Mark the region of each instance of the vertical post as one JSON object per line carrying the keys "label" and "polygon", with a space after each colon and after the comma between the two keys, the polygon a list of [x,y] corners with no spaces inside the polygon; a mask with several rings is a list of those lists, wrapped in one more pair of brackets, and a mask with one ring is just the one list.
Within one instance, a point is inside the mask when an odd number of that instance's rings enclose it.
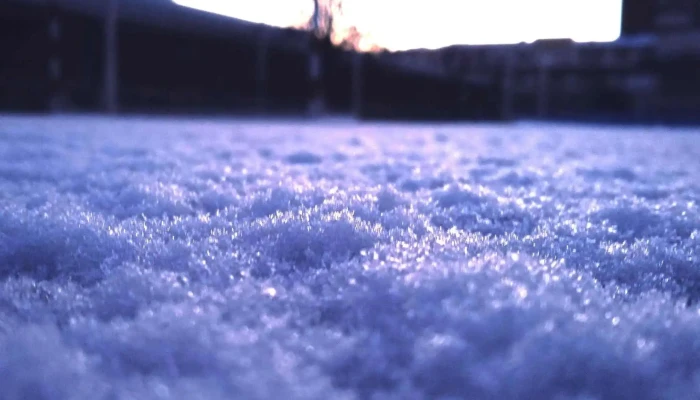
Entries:
{"label": "vertical post", "polygon": [[634,104],[634,115],[636,120],[641,121],[650,115],[650,107],[657,92],[656,79],[654,75],[644,75],[635,77],[631,80],[631,84],[627,88],[628,92],[632,93]]}
{"label": "vertical post", "polygon": [[55,4],[50,3],[49,8],[48,25],[47,30],[49,46],[48,62],[47,67],[49,92],[48,93],[48,106],[50,112],[60,111],[63,102],[62,95],[63,66],[62,63],[62,31],[61,22],[58,9]]}
{"label": "vertical post", "polygon": [[118,0],[106,0],[107,7],[105,15],[104,32],[104,105],[106,113],[116,113],[118,110],[118,33]]}
{"label": "vertical post", "polygon": [[358,50],[353,54],[352,73],[352,107],[353,113],[356,118],[360,118],[362,115],[363,80],[363,66],[364,54]]}
{"label": "vertical post", "polygon": [[258,112],[263,113],[266,111],[267,100],[268,60],[269,36],[269,32],[266,27],[262,27],[262,30],[259,36],[257,49],[256,72],[256,106]]}
{"label": "vertical post", "polygon": [[644,115],[645,103],[644,105],[646,99],[642,98],[647,94],[640,94],[634,93],[632,97],[633,99],[633,113],[635,121],[641,121]]}
{"label": "vertical post", "polygon": [[501,113],[503,119],[508,120],[512,119],[513,99],[513,93],[514,87],[513,83],[514,57],[515,48],[506,48],[506,59],[502,81],[502,108]]}
{"label": "vertical post", "polygon": [[312,19],[312,26],[309,47],[309,56],[308,69],[309,81],[311,88],[311,96],[308,107],[309,116],[316,117],[323,113],[324,100],[323,85],[323,69],[322,46],[322,40],[316,36],[319,31],[321,26],[321,12],[319,0],[314,0],[314,13]]}
{"label": "vertical post", "polygon": [[311,88],[311,98],[309,104],[309,112],[310,116],[315,117],[319,116],[323,114],[324,102],[323,73],[323,66],[321,50],[321,41],[312,34],[311,39],[308,71],[309,77],[309,81]]}
{"label": "vertical post", "polygon": [[537,108],[537,114],[539,118],[544,118],[548,115],[549,99],[549,60],[541,60],[538,67],[538,85]]}

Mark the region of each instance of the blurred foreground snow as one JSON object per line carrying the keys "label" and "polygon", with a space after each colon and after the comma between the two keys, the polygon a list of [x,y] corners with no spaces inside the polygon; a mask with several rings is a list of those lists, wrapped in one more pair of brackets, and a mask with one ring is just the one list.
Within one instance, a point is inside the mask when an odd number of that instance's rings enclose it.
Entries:
{"label": "blurred foreground snow", "polygon": [[167,398],[190,399],[455,399],[700,399],[700,212],[700,137],[697,132],[651,128],[604,128],[525,124],[506,126],[355,125],[351,124],[137,119],[0,117],[0,399],[86,399]]}

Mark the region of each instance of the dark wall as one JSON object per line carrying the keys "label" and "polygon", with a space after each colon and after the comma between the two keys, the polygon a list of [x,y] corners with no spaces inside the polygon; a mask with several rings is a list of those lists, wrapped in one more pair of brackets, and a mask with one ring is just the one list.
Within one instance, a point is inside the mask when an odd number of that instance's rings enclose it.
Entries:
{"label": "dark wall", "polygon": [[364,62],[364,83],[362,116],[366,118],[382,118],[428,120],[435,119],[450,120],[463,119],[484,120],[501,119],[501,104],[502,92],[499,84],[470,83],[444,76],[429,75],[417,72],[396,69],[383,64],[377,59],[370,56]]}
{"label": "dark wall", "polygon": [[76,109],[94,111],[100,108],[102,93],[102,76],[104,55],[102,51],[102,23],[96,18],[78,15],[62,15],[62,34],[59,46],[59,51],[61,55],[62,75],[56,89],[59,94],[67,97],[67,106]]}
{"label": "dark wall", "polygon": [[666,77],[660,85],[658,95],[660,100],[656,111],[657,117],[666,120],[680,120],[696,122],[700,121],[700,80],[697,75],[700,70],[700,56],[679,56],[677,57],[658,59],[653,63],[652,68],[660,74]]}
{"label": "dark wall", "polygon": [[644,34],[653,32],[654,28],[654,16],[658,0],[623,0],[622,19],[621,23],[622,25],[621,32],[623,36],[627,35]]}
{"label": "dark wall", "polygon": [[268,111],[288,113],[288,112],[297,113],[305,112],[307,108],[307,104],[311,94],[310,89],[308,75],[308,58],[304,55],[294,51],[278,49],[270,52],[267,64],[267,84],[265,90],[266,98],[266,102],[265,106]]}
{"label": "dark wall", "polygon": [[[95,19],[79,15],[65,13],[55,9],[38,9],[11,3],[1,3],[0,8],[0,88],[0,108],[15,111],[45,111],[49,109],[53,98],[58,98],[67,108],[95,109],[100,94],[101,48],[101,24]],[[57,35],[52,40],[48,23],[52,18],[59,21]],[[49,64],[53,58],[55,63],[54,68]],[[54,76],[51,71],[52,67],[56,71]]]}
{"label": "dark wall", "polygon": [[[267,53],[267,84],[262,87],[265,100],[261,105],[258,94],[258,43],[254,29],[248,37],[238,33],[227,36],[189,32],[186,26],[168,28],[120,21],[118,28],[118,77],[119,103],[122,110],[143,112],[176,111],[257,112],[262,107],[273,112],[301,112],[305,110],[308,96],[307,58],[303,53],[272,44]],[[0,109],[14,111],[30,111],[39,112],[57,109],[68,111],[96,111],[102,109],[104,62],[105,57],[103,21],[95,17],[44,7],[31,7],[14,2],[0,2]],[[59,21],[60,33],[52,38],[48,23],[53,19]],[[60,73],[52,76],[50,64],[52,59],[57,60]]]}
{"label": "dark wall", "polygon": [[[549,102],[549,112],[552,117],[559,117],[593,115],[621,116],[634,114],[632,95],[621,88],[609,83],[614,82],[619,83],[624,82],[626,75],[621,72],[614,72],[604,69],[590,68],[582,71],[571,68],[556,70],[551,74],[549,87],[551,91]],[[567,90],[566,78],[574,74],[579,80],[578,91]]]}
{"label": "dark wall", "polygon": [[352,112],[352,81],[353,77],[352,70],[352,66],[354,54],[350,52],[337,48],[326,46],[325,51],[327,72],[324,77],[323,81],[325,92],[325,100],[328,111],[338,113],[348,113]]}
{"label": "dark wall", "polygon": [[[261,112],[261,107],[266,111],[283,113],[304,111],[307,100],[307,56],[273,44],[268,48],[263,72],[259,61],[259,39],[253,34],[248,37],[233,36],[227,37],[196,34],[179,29],[158,29],[145,25],[121,22],[119,28],[119,67],[120,105],[124,110],[166,111],[207,111],[237,113]],[[262,72],[266,79],[263,84],[257,79]],[[259,90],[265,98],[263,104],[259,102]]]}
{"label": "dark wall", "polygon": [[255,94],[255,66],[255,48],[244,44],[214,37],[199,37],[176,31],[161,30],[135,24],[121,23],[119,27],[119,71],[120,105],[126,108],[174,109],[179,107],[222,108],[246,107]]}
{"label": "dark wall", "polygon": [[[312,42],[323,53],[324,72],[320,89],[309,78],[309,56],[301,49],[288,49],[273,40],[268,48],[266,65],[261,69],[259,32],[255,29],[241,30],[232,25],[229,33],[222,24],[214,35],[182,25],[168,27],[122,20],[118,24],[118,101],[121,112],[206,112],[245,113],[262,112],[304,114],[316,90],[322,90],[327,110],[332,113],[354,113],[352,83],[354,54],[331,45],[329,41]],[[26,7],[13,2],[0,2],[0,109],[23,111],[97,111],[102,109],[105,50],[103,21],[97,17],[43,7]],[[433,119],[496,118],[500,109],[500,90],[491,85],[467,84],[454,79],[406,71],[391,67],[373,55],[364,56],[362,102],[362,116],[370,118]],[[52,38],[49,26],[51,20],[59,20],[60,34]],[[60,64],[59,76],[49,71],[52,58]]]}
{"label": "dark wall", "polygon": [[11,110],[38,111],[46,109],[49,86],[47,65],[49,53],[47,25],[48,15],[36,13],[34,9],[13,3],[0,2],[0,108]]}

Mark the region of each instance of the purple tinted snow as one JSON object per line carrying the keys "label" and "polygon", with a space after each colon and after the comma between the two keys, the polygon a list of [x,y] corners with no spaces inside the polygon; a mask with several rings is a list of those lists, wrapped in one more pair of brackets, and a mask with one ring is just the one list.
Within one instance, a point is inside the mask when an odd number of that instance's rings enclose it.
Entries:
{"label": "purple tinted snow", "polygon": [[81,398],[322,399],[544,398],[561,399],[698,399],[700,308],[699,142],[694,131],[667,133],[661,127],[644,131],[548,125],[441,126],[322,124],[141,120],[68,117],[0,117],[0,398],[77,399]]}

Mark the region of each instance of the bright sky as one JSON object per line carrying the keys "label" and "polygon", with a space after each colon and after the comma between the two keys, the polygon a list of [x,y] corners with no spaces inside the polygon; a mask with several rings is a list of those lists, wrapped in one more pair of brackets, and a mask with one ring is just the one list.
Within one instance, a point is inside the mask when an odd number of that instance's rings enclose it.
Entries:
{"label": "bright sky", "polygon": [[[545,38],[571,38],[577,41],[613,41],[620,35],[622,0],[379,0],[344,0],[343,7],[345,15],[343,20],[354,24],[367,41],[392,50],[400,50],[414,48],[436,48],[454,44],[483,44],[528,42]],[[313,0],[174,0],[179,4],[246,20],[280,26],[292,26],[304,21],[312,14]]]}

